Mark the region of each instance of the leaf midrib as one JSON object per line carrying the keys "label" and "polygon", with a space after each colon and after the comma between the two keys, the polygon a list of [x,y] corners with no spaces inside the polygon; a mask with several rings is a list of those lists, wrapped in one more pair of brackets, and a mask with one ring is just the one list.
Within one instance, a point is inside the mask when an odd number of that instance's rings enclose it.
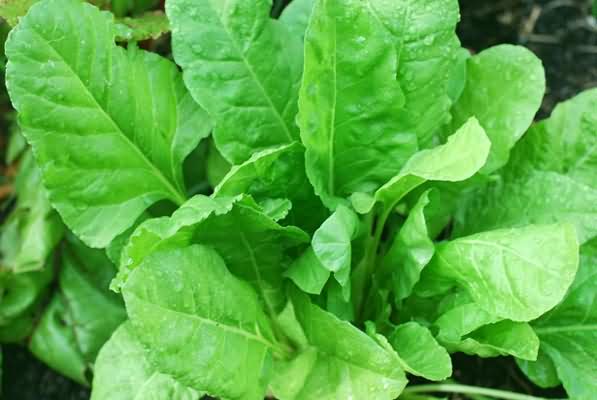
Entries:
{"label": "leaf midrib", "polygon": [[[128,146],[145,162],[153,175],[157,177],[159,181],[163,184],[169,193],[169,197],[178,205],[182,205],[185,201],[185,196],[173,187],[165,176],[130,139],[104,108],[99,103],[92,92],[84,83],[78,74],[74,71],[72,67],[60,53],[52,46],[51,42],[42,35],[33,27],[29,26],[30,31],[36,35],[68,69],[77,80],[86,93],[93,101],[95,105],[112,125],[116,133],[120,135]],[[110,50],[114,51],[114,43]]]}

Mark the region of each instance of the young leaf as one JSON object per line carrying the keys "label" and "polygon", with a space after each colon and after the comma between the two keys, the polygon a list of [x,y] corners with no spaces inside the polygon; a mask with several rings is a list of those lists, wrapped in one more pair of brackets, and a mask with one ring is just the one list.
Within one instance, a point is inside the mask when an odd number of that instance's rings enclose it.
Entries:
{"label": "young leaf", "polygon": [[285,273],[285,275],[289,278],[302,290],[307,293],[314,294],[321,294],[322,291],[329,278],[331,271],[322,265],[315,253],[312,246],[309,246],[301,256],[297,258]]}
{"label": "young leaf", "polygon": [[375,17],[381,21],[392,36],[398,57],[398,68],[397,79],[405,97],[404,106],[398,111],[397,118],[400,132],[412,132],[416,133],[420,147],[431,147],[439,128],[449,120],[452,101],[450,97],[450,80],[452,71],[462,53],[459,52],[460,44],[455,32],[456,25],[459,20],[459,9],[457,0],[402,0],[398,1],[376,0],[368,0]]}
{"label": "young leaf", "polygon": [[50,205],[46,192],[42,185],[41,178],[41,172],[35,164],[31,152],[27,152],[21,161],[16,182],[17,203],[2,227],[0,241],[0,250],[2,257],[2,267],[16,273],[38,270],[43,268],[50,254],[63,235],[64,227],[59,217]]}
{"label": "young leaf", "polygon": [[429,195],[429,191],[425,191],[421,196],[416,204],[410,212],[407,219],[394,239],[389,249],[384,256],[382,265],[383,271],[390,274],[391,278],[391,284],[396,301],[399,302],[410,295],[415,285],[418,281],[422,270],[429,262],[432,258],[435,250],[434,245],[429,236],[425,219],[424,209],[430,202]]}
{"label": "young leaf", "polygon": [[115,272],[114,267],[102,251],[88,248],[73,238],[68,238],[59,246],[57,259],[59,263],[58,290],[45,311],[30,339],[29,346],[31,351],[48,365],[80,383],[89,384],[86,372],[104,343],[126,317],[122,302],[115,294],[108,291],[108,285]]}
{"label": "young leaf", "polygon": [[160,250],[177,248],[195,243],[213,246],[224,258],[228,267],[233,274],[250,282],[258,292],[265,304],[268,313],[273,316],[284,306],[285,300],[282,284],[286,250],[307,242],[309,237],[297,227],[283,227],[271,220],[249,197],[241,196],[235,198],[195,196],[175,212],[172,216],[150,220],[142,224],[132,236],[123,256],[124,262],[114,286],[125,281],[128,273],[150,254]]}
{"label": "young leaf", "polygon": [[[581,259],[580,266],[577,276],[564,301],[551,311],[531,324],[541,340],[541,350],[554,365],[558,376],[570,397],[574,399],[588,399],[592,397],[597,389],[597,382],[595,378],[597,374],[597,346],[597,310],[595,306],[597,299],[597,240],[593,240],[581,247]],[[539,368],[549,371],[550,362],[538,360],[544,365]]]}
{"label": "young leaf", "polygon": [[90,5],[74,0],[45,0],[35,5],[12,33],[6,45],[7,64],[7,85],[13,104],[18,111],[23,132],[33,149],[52,203],[68,226],[86,243],[93,247],[105,247],[117,235],[127,229],[148,206],[161,199],[167,199],[179,204],[184,203],[185,193],[181,164],[203,136],[209,133],[210,125],[206,115],[193,101],[186,91],[175,65],[159,56],[130,47],[128,51],[114,44],[115,26],[111,16]]}
{"label": "young leaf", "polygon": [[295,206],[291,209],[285,222],[303,228],[309,232],[314,232],[320,225],[322,220],[328,216],[328,212],[314,193],[305,173],[304,149],[298,142],[261,151],[256,153],[248,160],[242,164],[233,167],[222,179],[214,191],[215,196],[234,196],[242,194],[249,194],[259,202],[269,198],[282,198],[289,199]]}
{"label": "young leaf", "polygon": [[406,378],[395,353],[391,349],[381,346],[373,339],[347,322],[340,320],[331,314],[310,303],[306,296],[302,294],[293,296],[293,300],[296,316],[302,327],[309,344],[295,359],[275,369],[276,373],[272,386],[274,394],[283,400],[340,399],[361,399],[370,398],[378,400],[392,400],[398,396],[406,384]]}
{"label": "young leaf", "polygon": [[17,24],[20,18],[24,16],[32,5],[39,0],[0,0],[0,17],[7,21],[8,24],[13,27]]}
{"label": "young leaf", "polygon": [[415,322],[410,322],[396,327],[388,337],[389,342],[395,350],[403,363],[406,371],[415,375],[423,377],[430,380],[443,380],[452,375],[452,366],[450,357],[446,349],[439,345],[429,330]]}
{"label": "young leaf", "polygon": [[485,164],[491,144],[484,131],[475,118],[471,118],[452,135],[445,144],[431,149],[420,151],[410,158],[399,174],[394,177],[376,191],[368,206],[359,207],[361,212],[371,210],[375,202],[381,202],[387,212],[391,211],[405,195],[417,187],[430,180],[437,181],[461,181],[469,178],[473,175]]}
{"label": "young leaf", "polygon": [[561,384],[554,363],[544,351],[540,347],[536,360],[530,360],[516,359],[516,362],[519,367],[531,381],[540,387],[545,388],[550,388],[558,386]]}
{"label": "young leaf", "polygon": [[545,91],[545,75],[541,62],[532,52],[521,46],[501,45],[487,49],[467,60],[467,82],[463,92],[452,109],[453,119],[452,127],[456,128],[474,115],[485,130],[492,143],[491,150],[487,163],[481,172],[488,174],[503,166],[508,160],[510,150],[531,124],[540,105]]}
{"label": "young leaf", "polygon": [[120,326],[102,348],[99,353],[95,364],[91,400],[177,400],[199,400],[202,396],[194,390],[184,386],[168,375],[157,372],[150,364],[145,355],[145,350],[135,336],[131,324],[127,321]]}
{"label": "young leaf", "polygon": [[317,193],[329,208],[334,209],[341,199],[349,196],[354,192],[372,192],[398,172],[404,163],[417,149],[416,134],[401,129],[398,114],[404,99],[400,87],[396,81],[398,61],[390,34],[374,15],[366,2],[351,0],[326,0],[316,2],[305,37],[305,70],[299,98],[299,113],[297,120],[301,129],[301,138],[306,148],[306,162],[307,174]]}
{"label": "young leaf", "polygon": [[217,0],[196,1],[192,0],[169,0],[166,5],[166,11],[172,26],[173,53],[177,64],[182,67],[186,84],[196,101],[204,107],[214,118],[216,123],[214,138],[218,148],[227,160],[235,164],[244,162],[255,152],[273,146],[290,143],[299,139],[298,129],[294,121],[297,108],[296,104],[301,75],[302,57],[299,39],[290,34],[282,24],[270,18],[271,0],[236,0],[224,2]]}
{"label": "young leaf", "polygon": [[511,160],[501,174],[501,180],[491,183],[467,196],[455,223],[455,235],[461,235],[496,228],[520,226],[534,223],[569,222],[575,225],[581,244],[597,235],[597,182],[595,178],[597,135],[597,88],[584,92],[572,99],[558,105],[549,119],[534,125],[513,150]]}
{"label": "young leaf", "polygon": [[233,276],[227,269],[221,257],[213,250],[204,246],[193,246],[154,253],[132,272],[122,289],[129,317],[139,340],[152,349],[148,354],[150,362],[160,372],[170,375],[184,384],[197,390],[203,390],[212,395],[235,399],[257,400],[264,398],[269,377],[272,352],[279,353],[285,351],[275,341],[270,322],[263,311],[257,295],[250,286]]}
{"label": "young leaf", "polygon": [[555,306],[564,296],[567,289],[572,283],[578,267],[578,244],[574,228],[566,223],[557,225],[531,226],[515,229],[507,229],[485,232],[436,245],[436,254],[430,264],[423,270],[420,281],[415,288],[416,292],[427,296],[442,293],[456,284],[465,288],[475,303],[482,309],[494,316],[515,321],[529,321],[538,317]]}
{"label": "young leaf", "polygon": [[159,10],[154,12],[149,12],[137,17],[126,17],[118,20],[116,26],[116,41],[141,41],[151,39],[156,39],[170,30],[168,20],[165,14]]}

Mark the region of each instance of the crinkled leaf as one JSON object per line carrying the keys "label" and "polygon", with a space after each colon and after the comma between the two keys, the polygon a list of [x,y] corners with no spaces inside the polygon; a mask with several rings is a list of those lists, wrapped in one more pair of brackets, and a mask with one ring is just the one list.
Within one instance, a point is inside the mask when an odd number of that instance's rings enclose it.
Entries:
{"label": "crinkled leaf", "polygon": [[153,252],[163,249],[171,249],[195,243],[213,246],[222,256],[231,272],[251,283],[262,298],[270,315],[280,311],[285,302],[282,283],[286,260],[285,250],[309,241],[308,236],[298,228],[281,226],[265,215],[253,200],[245,196],[212,198],[198,195],[188,201],[170,217],[157,218],[143,223],[132,236],[123,256],[124,262],[115,285],[125,281],[127,273]]}
{"label": "crinkled leaf", "polygon": [[102,251],[88,248],[74,239],[70,238],[60,245],[58,259],[59,265],[58,288],[31,337],[29,344],[30,350],[44,362],[77,382],[88,384],[86,373],[103,344],[126,317],[124,308],[120,299],[108,290],[108,285],[115,272],[115,268]]}
{"label": "crinkled leaf", "polygon": [[398,61],[391,35],[375,15],[368,3],[355,0],[327,0],[316,2],[305,38],[305,70],[299,98],[299,113],[297,120],[301,129],[301,138],[306,148],[306,162],[307,174],[317,193],[328,207],[334,209],[341,199],[349,196],[354,192],[372,192],[398,172],[400,168],[417,149],[416,135],[412,132],[401,130],[398,114],[405,100],[396,79],[398,71]]}
{"label": "crinkled leaf", "polygon": [[130,322],[124,322],[115,332],[102,348],[99,353],[95,364],[91,400],[198,400],[202,396],[194,390],[184,386],[168,375],[157,372],[150,364],[145,355],[145,350],[135,336]]}
{"label": "crinkled leaf", "polygon": [[28,14],[12,32],[6,46],[7,64],[7,86],[25,136],[32,146],[53,206],[58,210],[66,224],[86,243],[94,247],[104,247],[117,235],[127,229],[148,206],[162,198],[181,204],[185,200],[185,192],[182,174],[182,162],[203,136],[208,135],[210,125],[206,115],[194,102],[185,89],[176,66],[162,57],[131,47],[127,50],[114,44],[115,26],[112,16],[92,6],[75,0],[47,0],[34,5]]}
{"label": "crinkled leaf", "polygon": [[485,164],[491,144],[484,131],[475,118],[471,118],[452,135],[448,139],[447,143],[431,149],[420,151],[410,158],[399,174],[392,178],[377,191],[367,207],[363,206],[359,207],[361,212],[369,212],[376,201],[383,204],[386,210],[392,209],[406,194],[427,181],[461,181],[469,178],[473,175]]}
{"label": "crinkled leaf", "polygon": [[63,234],[64,228],[59,216],[52,208],[48,199],[46,191],[42,185],[41,178],[41,172],[35,163],[29,151],[21,162],[15,186],[16,186],[17,201],[15,207],[5,222],[1,230],[0,244],[1,262],[3,267],[15,273],[37,270],[42,268],[53,249],[60,240]]}
{"label": "crinkled leaf", "polygon": [[436,254],[430,264],[423,270],[420,281],[415,288],[417,293],[426,295],[441,294],[454,285],[464,286],[476,304],[491,315],[516,321],[529,321],[538,317],[559,303],[572,283],[578,267],[578,244],[574,228],[568,224],[532,225],[522,228],[490,231],[442,243],[436,246]]}
{"label": "crinkled leaf", "polygon": [[122,289],[128,314],[138,338],[145,346],[149,346],[148,358],[157,371],[170,375],[189,387],[223,398],[255,400],[264,398],[270,372],[272,352],[279,352],[279,345],[275,342],[271,325],[262,308],[256,293],[249,285],[233,276],[227,269],[223,259],[213,249],[203,246],[194,245],[187,247],[154,253],[133,271]]}
{"label": "crinkled leaf", "polygon": [[295,206],[291,209],[285,222],[305,229],[310,232],[314,232],[328,214],[328,212],[314,193],[305,173],[304,149],[298,142],[261,151],[256,153],[248,160],[242,164],[233,167],[221,181],[215,189],[215,196],[233,196],[243,194],[249,194],[259,202],[266,198],[285,198],[290,200]]}
{"label": "crinkled leaf", "polygon": [[485,50],[467,60],[466,85],[459,99],[452,109],[453,119],[452,128],[458,127],[472,116],[476,117],[485,130],[492,143],[491,150],[487,163],[481,172],[488,174],[503,166],[508,160],[510,151],[531,124],[540,106],[545,90],[545,74],[540,60],[529,50],[521,46],[499,45]]}
{"label": "crinkled leaf", "polygon": [[510,162],[504,169],[499,180],[491,182],[469,196],[461,208],[463,212],[457,220],[455,234],[462,235],[495,228],[521,226],[533,223],[569,222],[575,225],[581,244],[597,234],[597,181],[595,173],[597,169],[597,112],[597,88],[584,92],[572,99],[558,105],[549,119],[534,125],[513,150]]}
{"label": "crinkled leaf", "polygon": [[296,358],[289,362],[283,363],[276,367],[272,388],[276,397],[282,400],[310,400],[315,398],[324,400],[343,399],[361,399],[370,398],[378,400],[392,400],[398,396],[406,384],[406,378],[396,355],[392,350],[382,346],[373,339],[349,323],[338,318],[314,305],[303,295],[293,296],[296,315],[302,327],[309,344]]}
{"label": "crinkled leaf", "polygon": [[299,38],[295,38],[280,22],[270,18],[271,0],[234,0],[230,1],[210,0],[198,2],[191,0],[169,0],[166,5],[166,11],[172,26],[173,53],[176,61],[183,69],[185,83],[194,97],[215,119],[214,140],[226,159],[235,164],[246,161],[254,152],[273,146],[292,142],[298,139],[299,133],[294,120],[297,108],[296,104],[302,69],[302,55]]}
{"label": "crinkled leaf", "polygon": [[398,124],[396,128],[401,132],[411,132],[416,134],[420,147],[428,147],[433,144],[434,138],[440,126],[449,121],[452,102],[450,95],[452,71],[456,67],[461,56],[460,43],[455,32],[456,25],[459,20],[459,8],[457,0],[368,0],[375,17],[381,21],[392,36],[398,56],[398,64],[397,79],[404,94],[405,100],[404,105],[397,113]]}
{"label": "crinkled leaf", "polygon": [[[597,382],[595,378],[597,374],[597,325],[597,286],[597,239],[581,247],[581,262],[577,276],[564,301],[551,311],[531,324],[541,340],[541,350],[551,361],[570,398],[575,399],[588,399],[592,397],[597,389]],[[545,365],[549,361],[543,361],[544,365],[537,367],[544,370],[550,368]],[[552,379],[547,378],[547,383],[551,383]]]}
{"label": "crinkled leaf", "polygon": [[415,322],[410,322],[396,327],[388,337],[388,340],[402,361],[406,371],[415,375],[423,377],[427,379],[439,381],[448,378],[452,373],[452,366],[450,357],[446,349],[439,345],[429,330]]}

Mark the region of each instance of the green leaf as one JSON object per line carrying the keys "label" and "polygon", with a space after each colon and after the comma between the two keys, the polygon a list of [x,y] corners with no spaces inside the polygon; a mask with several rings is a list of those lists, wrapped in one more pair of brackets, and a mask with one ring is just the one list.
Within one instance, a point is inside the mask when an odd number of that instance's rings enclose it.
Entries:
{"label": "green leaf", "polygon": [[304,39],[305,34],[309,21],[315,2],[315,0],[293,0],[283,11],[279,19],[294,35],[303,39]]}
{"label": "green leaf", "polygon": [[125,322],[116,330],[112,336],[99,352],[95,365],[92,389],[91,400],[197,400],[201,397],[199,393],[182,385],[170,376],[157,372],[150,364],[145,355],[145,350],[135,336],[130,322]]}
{"label": "green leaf", "polygon": [[399,395],[407,382],[397,357],[392,350],[380,345],[373,339],[347,322],[340,319],[312,304],[303,294],[293,296],[294,309],[310,346],[303,349],[296,358],[289,362],[281,363],[274,368],[276,374],[271,386],[276,397],[282,400],[310,400],[315,398],[324,400],[341,399],[360,399],[393,400]]}
{"label": "green leaf", "polygon": [[217,148],[214,143],[213,138],[210,138],[207,153],[207,179],[211,186],[215,188],[229,172],[231,168],[231,164],[224,158]]}
{"label": "green leaf", "polygon": [[139,264],[142,260],[153,252],[187,246],[194,243],[213,246],[224,258],[228,267],[233,274],[251,283],[262,298],[270,315],[274,315],[286,304],[282,286],[283,272],[286,266],[286,250],[307,242],[309,237],[297,227],[282,227],[267,216],[263,212],[249,197],[241,196],[233,198],[227,197],[213,198],[197,195],[178,209],[170,218],[166,217],[145,221],[133,234],[128,245],[124,250],[123,261],[119,275],[113,286],[117,287],[127,279],[127,274]]}
{"label": "green leaf", "polygon": [[39,0],[0,0],[0,17],[5,20],[10,26],[14,27],[18,23],[20,18],[24,16],[32,5],[36,3]]}
{"label": "green leaf", "polygon": [[397,79],[404,94],[405,100],[404,106],[397,113],[398,128],[400,132],[415,132],[421,147],[430,147],[439,128],[449,120],[452,103],[450,88],[452,71],[461,56],[460,43],[454,30],[460,18],[458,0],[401,0],[397,1],[377,0],[368,0],[375,17],[381,21],[392,36],[398,58]]}
{"label": "green leaf", "polygon": [[541,62],[534,54],[524,47],[509,45],[498,45],[483,51],[467,60],[466,85],[462,94],[452,110],[453,118],[452,129],[456,128],[474,115],[485,130],[492,143],[491,150],[487,163],[481,172],[488,174],[505,165],[508,160],[510,150],[530,126],[540,106],[545,90],[545,75]]}
{"label": "green leaf", "polygon": [[88,367],[93,363],[98,352],[104,343],[127,316],[121,301],[115,294],[108,291],[108,285],[115,272],[114,267],[102,251],[88,248],[70,237],[61,244],[57,258],[59,263],[58,289],[44,313],[30,339],[29,346],[31,351],[40,359],[63,374],[80,383],[88,384],[87,377]]}
{"label": "green leaf", "polygon": [[331,273],[329,269],[325,268],[316,256],[312,246],[309,246],[305,252],[295,260],[285,273],[285,276],[289,278],[302,290],[307,293],[314,294],[320,294],[328,280]]}
{"label": "green leaf", "polygon": [[129,14],[137,14],[143,12],[156,6],[159,2],[159,0],[91,0],[101,6],[109,6],[114,14],[119,17],[122,17]]}
{"label": "green leaf", "polygon": [[395,299],[398,303],[410,295],[415,285],[419,280],[421,272],[432,258],[435,250],[434,244],[429,237],[424,212],[425,208],[430,202],[430,192],[426,191],[421,196],[416,204],[411,210],[407,218],[394,239],[389,249],[384,256],[382,263],[383,271],[390,274]]}
{"label": "green leaf", "polygon": [[305,70],[299,98],[299,113],[297,120],[301,129],[301,138],[306,148],[306,160],[307,174],[317,193],[329,208],[334,209],[341,200],[355,192],[372,192],[398,172],[404,163],[417,149],[416,134],[401,130],[398,114],[405,100],[396,79],[398,71],[398,61],[395,48],[391,45],[392,37],[379,20],[375,17],[367,3],[353,0],[326,0],[315,3],[305,40]]}
{"label": "green leaf", "polygon": [[[557,374],[571,399],[590,399],[597,389],[597,382],[595,378],[597,374],[597,346],[597,309],[595,305],[597,301],[597,239],[581,247],[581,259],[580,266],[577,276],[564,301],[551,311],[531,324],[541,340],[541,350],[551,361],[555,367]],[[547,369],[547,375],[551,368],[545,365],[548,361],[543,361],[541,365],[535,368]],[[553,383],[549,376],[545,379],[541,379],[549,384]]]}
{"label": "green leaf", "polygon": [[[420,151],[410,158],[399,174],[394,177],[381,187],[375,194],[373,201],[382,203],[387,211],[392,210],[404,196],[417,187],[430,180],[435,181],[448,181],[452,182],[466,180],[476,173],[485,163],[491,144],[484,131],[475,118],[471,118],[451,136],[445,144],[431,149]],[[373,208],[373,202],[367,207],[361,207],[361,211]]]}
{"label": "green leaf", "polygon": [[516,359],[516,362],[519,367],[532,382],[543,388],[550,388],[558,386],[562,383],[559,380],[555,366],[553,362],[545,352],[540,349],[539,350],[536,360],[530,360]]}
{"label": "green leaf", "polygon": [[446,349],[439,345],[429,330],[415,322],[410,322],[397,326],[388,337],[389,342],[398,354],[404,365],[406,371],[415,375],[423,377],[430,380],[443,380],[451,376],[452,372],[452,366],[450,357]]}
{"label": "green leaf", "polygon": [[443,313],[433,324],[438,328],[437,340],[451,352],[462,352],[483,357],[495,357],[501,355],[512,355],[519,359],[532,360],[536,359],[539,346],[539,339],[528,323],[516,322],[501,319],[486,312],[475,303],[467,302],[459,304]]}
{"label": "green leaf", "polygon": [[140,41],[158,38],[170,30],[168,19],[164,13],[160,11],[156,11],[154,12],[148,12],[137,17],[127,17],[117,20],[116,31],[117,31],[116,38],[117,41]]}
{"label": "green leaf", "polygon": [[249,194],[259,202],[267,198],[282,198],[289,199],[295,206],[291,209],[285,222],[302,228],[309,232],[314,232],[320,225],[322,220],[328,216],[328,212],[314,193],[305,173],[304,149],[298,142],[264,150],[256,153],[248,160],[242,164],[233,167],[214,190],[216,196],[233,196],[243,194]]}
{"label": "green leaf", "polygon": [[60,218],[52,208],[49,202],[46,191],[42,186],[41,177],[41,172],[34,162],[31,152],[27,152],[21,161],[15,185],[17,196],[16,205],[2,227],[0,239],[0,252],[2,256],[2,267],[16,273],[39,270],[45,265],[48,257],[63,235],[64,228]]}
{"label": "green leaf", "polygon": [[494,316],[515,321],[529,321],[538,317],[555,306],[564,296],[568,288],[572,283],[578,267],[578,244],[574,228],[568,224],[534,225],[522,228],[488,231],[436,245],[436,254],[430,264],[423,270],[420,281],[415,288],[416,293],[428,296],[442,293],[454,285],[458,285],[466,289],[473,300],[483,310]]}
{"label": "green leaf", "polygon": [[27,143],[16,122],[9,127],[10,136],[6,150],[5,158],[5,162],[8,166],[18,160],[23,154],[27,148]]}
{"label": "green leaf", "polygon": [[116,236],[128,228],[148,206],[164,198],[180,204],[186,199],[181,163],[203,137],[209,133],[210,124],[205,113],[195,104],[185,89],[176,65],[158,56],[132,47],[127,50],[114,44],[115,26],[112,16],[78,0],[46,0],[35,5],[10,36],[6,46],[7,64],[7,85],[13,104],[19,113],[20,124],[27,139],[32,146],[52,203],[71,230],[91,247],[105,247]]}
{"label": "green leaf", "polygon": [[298,139],[299,133],[294,120],[297,108],[296,102],[301,78],[302,58],[299,39],[290,34],[280,22],[270,18],[271,0],[236,0],[224,2],[217,0],[209,0],[198,3],[193,0],[168,0],[166,11],[172,26],[173,53],[176,61],[183,69],[185,83],[196,101],[204,107],[215,119],[214,139],[219,149],[226,159],[235,164],[244,162],[255,152],[272,146],[290,143]]}
{"label": "green leaf", "polygon": [[342,270],[350,269],[351,263],[351,242],[358,232],[358,227],[359,221],[357,215],[350,209],[341,204],[332,215],[326,219],[319,229],[313,234],[312,245],[313,251],[320,262],[325,268],[332,272],[337,273]]}
{"label": "green leaf", "polygon": [[159,372],[166,373],[188,386],[197,390],[204,390],[212,395],[233,399],[260,399],[264,397],[269,378],[272,353],[283,351],[275,341],[270,322],[262,309],[257,295],[250,286],[233,276],[227,269],[222,258],[213,250],[204,246],[193,245],[188,247],[155,253],[144,260],[143,264],[134,270],[122,289],[129,317],[139,340],[151,349],[148,354],[149,359]]}
{"label": "green leaf", "polygon": [[557,106],[549,119],[534,125],[513,150],[510,162],[503,170],[500,180],[492,182],[468,196],[461,208],[463,212],[457,219],[455,235],[467,234],[489,229],[519,226],[536,223],[569,222],[575,225],[581,244],[597,235],[597,181],[595,177],[597,158],[595,151],[597,144],[597,88],[585,92]]}

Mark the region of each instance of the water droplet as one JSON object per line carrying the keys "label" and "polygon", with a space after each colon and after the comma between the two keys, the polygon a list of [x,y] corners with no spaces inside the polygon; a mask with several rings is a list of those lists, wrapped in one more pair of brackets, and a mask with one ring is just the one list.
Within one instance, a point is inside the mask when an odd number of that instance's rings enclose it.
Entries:
{"label": "water droplet", "polygon": [[359,44],[363,44],[366,40],[367,39],[363,36],[358,36],[355,40],[355,42]]}

